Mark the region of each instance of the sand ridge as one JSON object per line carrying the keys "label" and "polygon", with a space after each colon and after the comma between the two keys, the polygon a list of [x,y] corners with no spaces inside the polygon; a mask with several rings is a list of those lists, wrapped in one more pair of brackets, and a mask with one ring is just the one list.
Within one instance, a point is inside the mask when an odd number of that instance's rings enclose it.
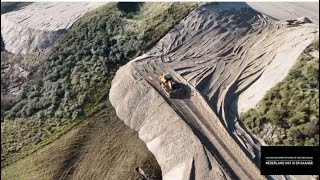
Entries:
{"label": "sand ridge", "polygon": [[[131,127],[138,131],[141,139],[150,145],[150,150],[154,154],[162,169],[163,177],[169,179],[175,174],[180,177],[180,172],[184,172],[182,179],[194,178],[199,179],[226,179],[230,178],[251,179],[264,178],[259,176],[257,170],[248,160],[257,161],[259,157],[259,150],[260,144],[238,124],[237,117],[238,109],[251,106],[244,102],[252,101],[247,97],[257,94],[256,99],[260,98],[273,84],[281,79],[306,46],[310,44],[318,32],[318,26],[314,24],[292,19],[293,24],[286,21],[275,21],[266,16],[255,11],[244,3],[218,3],[201,7],[192,12],[177,25],[150,50],[142,57],[135,60],[120,68],[112,82],[109,99],[116,109],[117,115]],[[190,97],[175,100],[166,98],[158,86],[157,77],[165,69],[191,89]],[[284,70],[280,74],[275,73],[272,80],[262,79],[273,73],[272,69],[276,71]],[[212,118],[200,111],[210,106]],[[237,159],[245,169],[235,163],[233,158]],[[248,89],[256,82],[259,88]],[[294,59],[284,63],[284,57]],[[225,139],[218,143],[215,138]],[[218,152],[223,158],[216,157]],[[250,90],[250,94],[245,94],[246,90]],[[213,134],[218,135],[211,140]],[[207,104],[203,103],[202,97]],[[229,139],[230,135],[234,140]]]}
{"label": "sand ridge", "polygon": [[17,11],[6,13],[1,15],[1,32],[6,50],[16,54],[20,53],[25,54],[46,48],[53,44],[57,39],[71,27],[74,22],[80,18],[86,13],[91,11],[101,6],[106,3],[96,3],[98,2],[90,3],[63,3],[59,2],[55,3],[51,2],[46,3],[37,2],[29,5]]}

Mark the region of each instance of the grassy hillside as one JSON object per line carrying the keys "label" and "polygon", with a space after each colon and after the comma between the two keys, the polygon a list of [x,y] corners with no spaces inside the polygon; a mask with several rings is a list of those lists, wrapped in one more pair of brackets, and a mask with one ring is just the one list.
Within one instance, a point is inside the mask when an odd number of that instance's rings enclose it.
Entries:
{"label": "grassy hillside", "polygon": [[313,46],[315,50],[319,51],[319,38],[315,39],[313,42]]}
{"label": "grassy hillside", "polygon": [[138,56],[146,49],[159,40],[174,24],[178,22],[194,8],[200,5],[200,3],[110,3],[90,13],[74,24],[71,29],[51,50],[42,67],[37,68],[43,72],[39,78],[34,79],[30,85],[26,85],[20,95],[18,101],[6,103],[8,107],[2,107],[1,116],[1,149],[1,167],[6,166],[48,144],[78,124],[79,120],[91,115],[95,110],[97,102],[105,100],[108,95],[111,81],[117,69],[130,60]]}
{"label": "grassy hillside", "polygon": [[[319,59],[308,55],[309,54],[302,54],[298,61],[290,71],[285,79],[270,90],[259,104],[257,109],[252,109],[241,115],[240,119],[248,128],[256,134],[258,134],[263,130],[264,124],[271,123],[276,129],[277,142],[270,138],[263,139],[270,145],[312,145],[316,146],[319,145],[319,63]],[[319,39],[313,42],[313,49],[319,49]]]}
{"label": "grassy hillside", "polygon": [[99,105],[99,110],[89,117],[83,120],[79,125],[57,140],[33,154],[24,159],[2,169],[1,174],[1,179],[6,180],[11,180],[50,179],[106,179],[110,180],[129,179],[142,179],[141,175],[135,171],[135,167],[140,167],[149,175],[157,179],[161,179],[161,171],[153,155],[147,149],[146,145],[138,137],[137,133],[133,130],[127,127],[122,121],[118,119],[113,109],[108,102]]}

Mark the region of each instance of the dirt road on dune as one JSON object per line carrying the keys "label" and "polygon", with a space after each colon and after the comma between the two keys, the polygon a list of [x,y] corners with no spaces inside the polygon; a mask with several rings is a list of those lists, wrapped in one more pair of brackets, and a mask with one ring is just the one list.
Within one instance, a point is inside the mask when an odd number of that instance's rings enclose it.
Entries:
{"label": "dirt road on dune", "polygon": [[[159,77],[162,72],[173,72],[173,70],[169,70],[162,62],[153,61],[153,62],[140,65],[135,67],[139,74],[154,88],[158,91],[158,92],[185,122],[202,142],[207,150],[217,159],[221,168],[225,169],[229,176],[233,179],[265,179],[265,177],[260,175],[260,173],[256,166],[249,160],[237,144],[228,134],[224,129],[223,126],[217,117],[213,117],[212,112],[207,112],[207,107],[204,107],[200,102],[199,95],[195,93],[196,90],[192,87],[187,87],[189,86],[184,84],[185,94],[181,95],[176,98],[169,98],[165,93],[159,84],[160,84]],[[174,79],[182,79],[182,77],[175,76]],[[171,73],[176,75],[178,73]]]}

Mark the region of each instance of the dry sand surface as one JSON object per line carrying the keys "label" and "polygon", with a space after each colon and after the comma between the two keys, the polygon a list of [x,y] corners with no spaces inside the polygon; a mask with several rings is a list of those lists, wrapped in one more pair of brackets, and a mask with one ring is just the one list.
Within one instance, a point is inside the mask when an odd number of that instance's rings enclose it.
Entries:
{"label": "dry sand surface", "polygon": [[74,22],[80,18],[86,13],[106,3],[63,3],[59,2],[55,3],[49,2],[51,3],[33,3],[25,7],[20,10],[7,13],[1,15],[1,32],[6,50],[13,53],[21,53],[25,54],[40,49],[45,49],[54,43],[56,39],[60,37],[67,29],[71,27]]}
{"label": "dry sand surface", "polygon": [[247,4],[251,7],[257,11],[265,14],[269,16],[278,20],[284,20],[298,18],[304,16],[308,17],[313,23],[318,24],[319,24],[319,2],[248,2]]}
{"label": "dry sand surface", "polygon": [[[155,156],[161,167],[164,179],[264,179],[259,174],[258,170],[249,159],[255,162],[259,159],[259,143],[241,128],[237,121],[238,110],[243,111],[254,106],[275,83],[281,81],[304,49],[311,43],[318,33],[318,25],[294,20],[292,22],[271,20],[266,16],[253,10],[246,3],[218,3],[198,8],[187,16],[153,47],[150,51],[119,69],[112,83],[109,99],[115,108],[118,116],[128,125],[139,132],[139,136],[147,145],[149,149]],[[187,96],[175,99],[166,98],[156,79],[162,71],[169,71],[177,79],[185,84],[184,88],[189,89]]]}

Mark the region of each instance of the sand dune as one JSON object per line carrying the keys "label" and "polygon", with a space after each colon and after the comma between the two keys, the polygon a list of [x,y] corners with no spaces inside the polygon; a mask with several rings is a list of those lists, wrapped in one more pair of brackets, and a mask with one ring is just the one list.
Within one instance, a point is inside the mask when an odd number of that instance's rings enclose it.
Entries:
{"label": "sand dune", "polygon": [[247,4],[258,12],[263,13],[278,20],[282,20],[293,19],[298,18],[304,16],[309,18],[313,23],[318,24],[319,24],[319,2],[248,2]]}
{"label": "sand dune", "polygon": [[[297,20],[288,21],[276,21],[265,15],[258,13],[243,3],[218,3],[198,8],[180,22],[148,52],[141,57],[120,68],[113,80],[109,98],[116,109],[118,116],[128,125],[139,132],[139,136],[147,145],[161,166],[164,179],[232,179],[237,177],[241,179],[263,179],[249,161],[250,158],[254,163],[259,157],[259,148],[260,144],[238,125],[237,118],[238,111],[243,111],[254,106],[275,83],[281,81],[300,54],[312,41],[318,34],[318,25]],[[191,90],[189,96],[181,99],[167,99],[158,85],[157,78],[162,71],[168,71],[183,83]],[[217,156],[217,152],[222,156],[222,160]],[[242,165],[248,169],[241,169]],[[241,162],[239,167],[236,162]],[[217,142],[217,138],[223,141]]]}
{"label": "sand dune", "polygon": [[20,53],[24,54],[49,47],[51,45],[64,33],[71,27],[74,22],[80,18],[86,13],[106,3],[60,3],[62,2],[55,3],[49,2],[51,3],[33,3],[25,7],[20,10],[7,13],[1,15],[1,32],[6,50],[15,54]]}

